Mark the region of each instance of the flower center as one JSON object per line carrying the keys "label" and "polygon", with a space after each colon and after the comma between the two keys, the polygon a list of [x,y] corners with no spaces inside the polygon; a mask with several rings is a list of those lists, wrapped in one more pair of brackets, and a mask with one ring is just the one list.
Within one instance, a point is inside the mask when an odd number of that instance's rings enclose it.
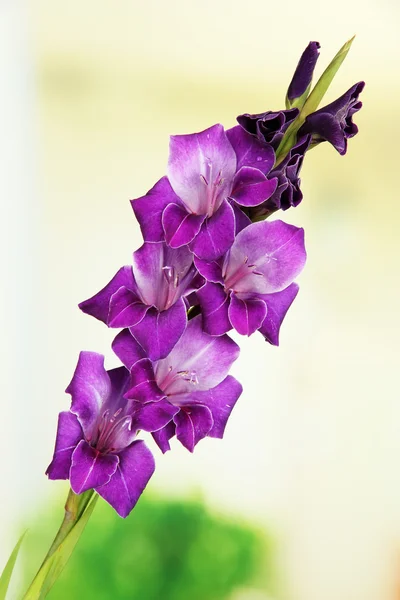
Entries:
{"label": "flower center", "polygon": [[104,454],[115,451],[119,449],[119,441],[118,439],[126,430],[131,431],[132,427],[132,416],[120,416],[123,409],[120,408],[110,416],[110,411],[106,410],[102,415],[97,430],[97,434],[92,441],[92,446],[96,448],[99,452]]}
{"label": "flower center", "polygon": [[163,266],[162,269],[165,283],[162,290],[160,290],[162,296],[160,306],[163,306],[163,309],[166,310],[172,306],[180,296],[179,290],[180,278],[179,274],[174,266]]}
{"label": "flower center", "polygon": [[[176,382],[182,380],[188,382],[194,386],[199,385],[199,380],[197,374],[195,370],[190,370],[174,371],[172,365],[168,369],[167,373],[161,381],[156,381],[161,390],[168,395],[168,391],[172,386]],[[156,380],[157,378],[157,372],[156,374]]]}
{"label": "flower center", "polygon": [[201,207],[204,215],[205,213],[209,218],[216,212],[221,204],[222,200],[220,193],[222,184],[224,183],[224,179],[222,177],[222,171],[220,170],[214,178],[212,163],[210,160],[205,163],[205,174],[200,174],[200,179],[206,188]]}
{"label": "flower center", "polygon": [[223,271],[224,285],[224,289],[227,294],[230,291],[235,291],[235,285],[245,277],[251,274],[258,275],[262,275],[261,272],[256,271],[257,265],[253,264],[248,264],[249,257],[245,256],[242,263],[235,269],[229,272],[229,261]]}

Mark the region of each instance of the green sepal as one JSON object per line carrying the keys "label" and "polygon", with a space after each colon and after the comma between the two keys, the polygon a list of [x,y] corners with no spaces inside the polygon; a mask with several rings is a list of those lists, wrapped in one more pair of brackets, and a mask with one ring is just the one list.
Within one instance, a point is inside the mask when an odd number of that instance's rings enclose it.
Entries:
{"label": "green sepal", "polygon": [[285,133],[277,150],[275,166],[277,166],[285,157],[289,151],[295,144],[298,131],[305,121],[306,117],[316,111],[320,103],[349,51],[355,36],[345,43],[322,74],[312,91],[306,100],[297,118],[294,120]]}
{"label": "green sepal", "polygon": [[5,600],[7,592],[11,578],[18,555],[23,539],[26,533],[26,530],[20,537],[11,554],[0,577],[0,600]]}
{"label": "green sepal", "polygon": [[311,87],[311,81],[305,92],[299,97],[292,100],[293,101],[289,100],[288,96],[286,94],[285,103],[286,109],[299,108],[297,109],[301,110],[305,103],[308,97]]}

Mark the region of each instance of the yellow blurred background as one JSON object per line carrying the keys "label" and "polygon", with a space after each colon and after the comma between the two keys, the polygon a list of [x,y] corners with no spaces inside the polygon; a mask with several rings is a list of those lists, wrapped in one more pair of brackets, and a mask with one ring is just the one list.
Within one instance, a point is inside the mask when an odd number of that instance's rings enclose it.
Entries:
{"label": "yellow blurred background", "polygon": [[[307,154],[302,173],[304,202],[281,217],[306,229],[308,263],[299,280],[301,291],[282,328],[280,349],[268,346],[259,335],[241,341],[242,353],[234,372],[245,388],[229,424],[224,441],[204,440],[192,456],[176,445],[168,455],[157,454],[157,471],[149,487],[173,495],[198,492],[222,513],[241,515],[275,531],[279,543],[278,560],[285,600],[400,600],[400,404],[398,379],[399,297],[399,215],[397,183],[399,64],[399,7],[393,0],[273,3],[261,0],[243,3],[220,0],[81,1],[3,0],[0,9],[0,73],[3,134],[0,142],[2,318],[1,354],[2,386],[1,564],[5,561],[22,520],[25,524],[62,484],[47,481],[43,473],[52,455],[57,413],[69,405],[65,390],[81,348],[106,353],[109,368],[117,363],[109,347],[114,333],[79,311],[76,304],[101,288],[142,242],[128,200],[143,195],[166,170],[169,134],[196,132],[218,122],[232,127],[238,114],[282,108],[287,87],[300,54],[311,39],[322,44],[318,75],[343,43],[356,32],[356,41],[325,99],[330,102],[362,78],[366,83],[362,111],[354,118],[361,131],[342,158],[326,143]],[[242,600],[257,598],[244,590]]]}

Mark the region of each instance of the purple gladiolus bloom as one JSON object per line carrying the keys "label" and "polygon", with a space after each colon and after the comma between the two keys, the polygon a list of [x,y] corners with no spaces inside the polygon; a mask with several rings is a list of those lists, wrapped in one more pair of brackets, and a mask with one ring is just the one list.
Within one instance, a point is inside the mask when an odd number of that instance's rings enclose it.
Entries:
{"label": "purple gladiolus bloom", "polygon": [[308,134],[312,134],[312,144],[315,145],[323,141],[327,141],[331,143],[342,156],[347,152],[347,140],[357,134],[358,128],[352,121],[353,115],[361,109],[362,103],[358,98],[365,85],[365,82],[359,82],[353,86],[337,100],[309,115],[298,133],[299,137]]}
{"label": "purple gladiolus bloom", "polygon": [[287,92],[287,99],[291,105],[294,101],[302,97],[310,87],[315,66],[319,56],[320,43],[316,42],[310,42],[304,51],[297,66]]}
{"label": "purple gladiolus bloom", "polygon": [[[305,265],[304,230],[278,220],[271,222],[253,223],[239,233],[228,253],[221,260],[209,262],[195,259],[195,265],[208,282],[196,292],[201,306],[205,331],[216,336],[224,334],[233,327],[241,334],[249,336],[259,329],[271,343],[276,343],[280,324],[297,292],[297,287],[289,287]],[[273,314],[268,317],[269,306],[272,307]]]}
{"label": "purple gladiolus bloom", "polygon": [[291,207],[295,207],[301,202],[303,195],[300,188],[301,180],[299,175],[303,162],[305,154],[309,147],[311,142],[311,135],[305,135],[293,146],[283,161],[276,168],[271,171],[269,176],[277,178],[278,185],[275,191],[269,199],[258,206],[250,209],[249,213],[252,218],[257,218],[262,216],[266,217],[279,209],[286,210]]}
{"label": "purple gladiolus bloom", "polygon": [[[187,245],[196,256],[208,260],[217,259],[227,251],[234,241],[235,233],[244,226],[240,206],[256,206],[269,198],[276,188],[277,181],[266,176],[274,164],[275,157],[272,148],[266,147],[238,127],[225,132],[222,125],[216,125],[200,133],[171,137],[168,176],[163,178],[143,197],[132,201],[132,206],[146,241],[159,241],[165,239],[170,247],[177,248]],[[236,215],[241,222],[237,223]]]}
{"label": "purple gladiolus bloom", "polygon": [[132,384],[131,376],[124,366],[107,372],[104,367],[104,356],[91,352],[81,352],[73,378],[66,391],[71,394],[72,400],[70,411],[60,412],[53,460],[46,471],[50,479],[69,479],[73,491],[78,495],[92,488],[101,496],[124,518],[129,514],[143,491],[154,471],[154,459],[144,442],[136,439],[139,430],[155,431],[164,427],[173,417],[178,410],[160,396],[153,402],[142,403],[135,399],[126,400],[123,396]]}
{"label": "purple gladiolus bloom", "polygon": [[94,296],[79,305],[82,311],[103,321],[110,327],[130,327],[132,333],[153,361],[167,355],[183,333],[187,320],[185,298],[204,282],[198,275],[193,263],[193,256],[187,247],[172,249],[163,242],[145,242],[142,247],[133,254],[133,267],[126,266],[121,268],[107,286]]}
{"label": "purple gladiolus bloom", "polygon": [[298,108],[290,108],[292,109],[277,111],[268,111],[263,113],[253,114],[246,113],[237,117],[237,121],[244,130],[255,137],[261,142],[265,144],[271,145],[275,151],[278,147],[285,132],[289,126],[299,114]]}
{"label": "purple gladiolus bloom", "polygon": [[[177,438],[191,453],[197,443],[206,436],[222,438],[228,418],[243,388],[233,377],[228,376],[229,369],[240,353],[236,343],[227,336],[213,337],[203,331],[201,314],[189,321],[185,332],[167,357],[153,363],[152,368],[147,371],[147,377],[155,381],[161,395],[165,397],[177,410],[172,420],[163,428],[156,431],[153,436],[163,452],[169,450],[169,439],[176,434]],[[132,373],[134,384],[131,390],[126,393],[126,397],[137,397],[137,373],[143,370],[143,362],[140,358],[140,351],[136,342],[128,330],[124,330],[114,339],[113,348],[118,357]]]}

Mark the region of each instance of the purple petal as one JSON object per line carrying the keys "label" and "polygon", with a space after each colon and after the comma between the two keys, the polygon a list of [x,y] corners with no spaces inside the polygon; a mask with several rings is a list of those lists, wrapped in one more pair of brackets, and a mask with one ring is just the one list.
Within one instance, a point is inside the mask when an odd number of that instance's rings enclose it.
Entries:
{"label": "purple petal", "polygon": [[165,396],[156,384],[152,362],[148,358],[143,358],[135,363],[131,368],[131,378],[129,390],[125,393],[124,398],[133,399],[143,403],[150,402],[154,402],[159,400]]}
{"label": "purple petal", "polygon": [[141,323],[130,328],[132,334],[144,349],[148,357],[153,361],[158,360],[167,356],[182,335],[185,329],[187,320],[186,307],[184,300],[180,299],[170,308],[161,312],[154,308],[149,310]]}
{"label": "purple petal", "polygon": [[223,284],[224,282],[222,275],[222,270],[221,261],[206,261],[195,257],[194,262],[195,266],[199,272],[206,280],[211,282]]}
{"label": "purple petal", "polygon": [[111,414],[116,412],[121,406],[125,408],[126,402],[123,397],[124,393],[128,389],[130,380],[130,372],[124,367],[118,367],[107,371],[111,384],[111,391],[108,398],[104,404],[103,404],[101,413],[103,414],[105,410],[108,410]]}
{"label": "purple petal", "polygon": [[59,413],[58,419],[58,426],[54,453],[52,461],[48,467],[46,473],[50,479],[68,479],[70,470],[72,453],[77,445],[83,438],[83,431],[76,416],[68,411]]}
{"label": "purple petal", "polygon": [[190,406],[197,404],[205,405],[209,408],[212,414],[214,423],[212,428],[207,435],[211,437],[222,438],[223,436],[227,421],[236,402],[240,396],[243,389],[240,383],[233,376],[227,376],[219,385],[207,391],[195,392],[185,396],[184,403]]}
{"label": "purple petal", "polygon": [[275,160],[275,154],[272,146],[262,143],[245,130],[239,124],[226,132],[227,136],[235,151],[237,158],[237,170],[244,166],[254,167],[266,174],[270,171],[274,164]]}
{"label": "purple petal", "polygon": [[150,242],[158,242],[164,240],[164,231],[162,225],[162,214],[166,206],[171,203],[180,204],[180,201],[174,192],[167,177],[163,177],[155,185],[145,196],[131,201],[132,208],[139,223],[144,240]]}
{"label": "purple petal", "polygon": [[146,243],[133,254],[133,259],[135,279],[143,301],[147,305],[156,307],[161,311],[167,309],[183,296],[190,292],[195,272],[193,264],[193,255],[186,246],[181,248],[174,249],[169,247],[166,243]]}
{"label": "purple petal", "polygon": [[124,329],[116,336],[112,344],[112,348],[117,356],[128,370],[139,360],[146,357],[145,351],[135,339],[128,329]]}
{"label": "purple petal", "polygon": [[78,495],[88,490],[108,483],[113,475],[116,471],[119,461],[118,455],[112,454],[101,454],[88,444],[85,440],[81,440],[72,454],[72,462],[70,472],[70,481],[72,490]]}
{"label": "purple petal", "polygon": [[190,320],[184,333],[169,355],[165,359],[158,362],[155,371],[157,383],[162,390],[171,398],[174,394],[188,393],[192,392],[194,388],[199,391],[210,389],[220,383],[226,376],[231,366],[238,356],[240,351],[238,345],[227,335],[215,337],[203,332],[201,315],[198,316]]}
{"label": "purple petal", "polygon": [[213,426],[214,422],[210,409],[208,407],[200,405],[194,405],[180,410],[178,414],[173,418],[176,426],[176,437],[182,444],[186,448],[191,452],[193,452],[195,445],[209,433]]}
{"label": "purple petal", "polygon": [[80,303],[79,308],[85,313],[91,315],[107,324],[108,322],[109,307],[111,296],[120,288],[124,286],[134,291],[136,287],[132,271],[132,267],[128,266],[123,266],[116,274],[108,284],[98,293],[89,299]]}
{"label": "purple petal", "polygon": [[[172,187],[187,208],[189,212],[199,215],[211,214],[211,201],[217,208],[222,200],[229,194],[232,180],[236,170],[236,155],[225,133],[222,125],[216,125],[197,134],[170,136],[170,152],[168,168],[168,176]],[[218,186],[214,185],[218,180]]]}
{"label": "purple petal", "polygon": [[152,436],[162,452],[164,453],[170,450],[170,446],[169,441],[175,434],[175,423],[171,420],[165,427],[158,431],[152,433]]}
{"label": "purple petal", "polygon": [[285,289],[302,270],[306,260],[306,254],[304,246],[304,230],[277,220],[254,223],[239,233],[230,251],[225,270],[225,285],[233,289],[236,293],[264,294],[273,293]]}
{"label": "purple petal", "polygon": [[199,233],[190,245],[191,251],[199,258],[210,261],[221,257],[231,246],[235,237],[235,218],[233,210],[228,201],[224,200],[215,214],[204,222]]}
{"label": "purple petal", "polygon": [[196,292],[201,306],[203,318],[203,328],[209,334],[218,336],[227,333],[232,327],[228,315],[228,309],[230,300],[223,287],[218,284],[208,282]]}
{"label": "purple petal", "polygon": [[229,308],[229,318],[232,325],[240,334],[249,336],[259,328],[265,319],[267,312],[267,307],[265,302],[257,298],[242,299],[238,298],[234,292],[231,296],[231,300]]}
{"label": "purple petal", "polygon": [[152,454],[143,441],[138,441],[134,442],[127,448],[119,454],[119,464],[116,471],[107,485],[96,488],[96,492],[106,500],[116,511],[123,518],[127,517],[135,505],[155,470],[155,464]]}
{"label": "purple petal", "polygon": [[72,396],[71,412],[76,415],[82,427],[85,437],[89,439],[102,407],[110,395],[112,389],[109,376],[104,367],[104,356],[93,352],[86,352],[84,351],[80,353],[77,366],[72,379],[66,390]]}
{"label": "purple petal", "polygon": [[121,287],[113,294],[110,301],[108,321],[109,327],[114,327],[116,328],[132,326],[140,322],[144,317],[149,307],[141,302],[137,295],[127,288],[125,287]]}
{"label": "purple petal", "polygon": [[176,204],[169,204],[165,209],[162,216],[162,221],[166,242],[173,248],[177,248],[189,244],[198,233],[205,218],[205,216],[188,213],[186,209]]}
{"label": "purple petal", "polygon": [[357,98],[365,86],[365,82],[359,82],[353,86],[339,98],[328,105],[309,115],[298,133],[299,137],[309,133],[313,134],[312,141],[313,145],[325,140],[329,141],[341,155],[345,154],[347,149],[347,140],[357,134],[358,128],[353,122],[353,115],[361,109],[363,103]]}
{"label": "purple petal", "polygon": [[321,141],[324,140],[330,142],[341,155],[345,155],[347,148],[347,140],[343,133],[343,131],[340,123],[334,116],[327,112],[325,113],[313,113],[307,120],[306,125],[301,129],[301,133],[310,132]]}
{"label": "purple petal", "polygon": [[259,330],[268,342],[276,346],[279,346],[279,333],[281,324],[287,312],[297,295],[299,288],[296,283],[293,283],[282,291],[274,294],[265,295],[263,298],[267,305],[267,315]]}
{"label": "purple petal", "polygon": [[288,89],[287,94],[288,101],[292,101],[301,97],[306,91],[311,84],[313,74],[319,55],[320,44],[317,42],[310,42],[302,54]]}
{"label": "purple petal", "polygon": [[242,167],[235,176],[231,198],[237,203],[242,206],[257,206],[269,198],[276,190],[278,182],[278,178],[267,179],[265,175],[260,171],[252,167]]}
{"label": "purple petal", "polygon": [[179,410],[179,407],[176,407],[166,400],[161,400],[158,402],[154,402],[143,405],[135,420],[135,424],[138,429],[150,432],[155,432],[160,430],[166,426],[173,418]]}
{"label": "purple petal", "polygon": [[235,235],[237,236],[239,232],[243,230],[245,228],[252,223],[251,219],[247,216],[239,206],[234,202],[232,202],[232,207],[234,212],[235,218]]}
{"label": "purple petal", "polygon": [[289,126],[299,114],[298,108],[290,108],[292,109],[277,111],[278,112],[271,111],[255,114],[244,114],[237,117],[237,120],[243,129],[249,133],[257,137],[261,143],[270,145],[276,150],[285,132]]}

